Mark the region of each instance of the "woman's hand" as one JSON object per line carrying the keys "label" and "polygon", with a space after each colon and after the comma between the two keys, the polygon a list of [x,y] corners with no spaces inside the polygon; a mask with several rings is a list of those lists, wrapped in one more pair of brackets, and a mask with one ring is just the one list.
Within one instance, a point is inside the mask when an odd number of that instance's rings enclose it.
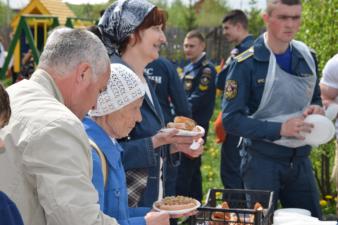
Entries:
{"label": "woman's hand", "polygon": [[155,212],[151,211],[145,215],[146,224],[149,225],[168,225],[170,224],[169,219],[170,218],[168,213],[164,212]]}
{"label": "woman's hand", "polygon": [[160,147],[160,146],[173,143],[175,136],[179,131],[180,130],[174,129],[170,130],[172,131],[166,132],[161,132],[161,131],[156,134],[152,137],[152,141],[154,149]]}
{"label": "woman's hand", "polygon": [[192,149],[191,147],[191,143],[185,144],[187,143],[175,143],[171,144],[170,152],[172,153],[181,152],[192,158],[194,158],[198,157],[203,153],[204,149],[203,144],[204,144],[204,140],[201,138],[198,139],[194,141],[198,143],[198,147],[196,149]]}
{"label": "woman's hand", "polygon": [[188,145],[190,146],[194,141],[195,140],[199,140],[202,136],[203,135],[189,136],[177,136],[177,133],[180,131],[177,129],[172,129],[171,131],[167,132],[159,132],[152,137],[153,147],[156,148],[157,148],[163,145],[170,144]]}

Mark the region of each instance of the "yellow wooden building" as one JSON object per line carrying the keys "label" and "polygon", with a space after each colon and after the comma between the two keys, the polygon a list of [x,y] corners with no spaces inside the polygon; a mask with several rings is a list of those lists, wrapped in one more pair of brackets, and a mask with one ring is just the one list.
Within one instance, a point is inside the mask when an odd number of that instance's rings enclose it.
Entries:
{"label": "yellow wooden building", "polygon": [[[74,12],[61,0],[31,0],[28,5],[19,11],[12,21],[11,26],[14,32],[18,27],[21,17],[26,16],[26,21],[33,35],[35,47],[41,52],[46,41],[47,37],[48,31],[55,26],[55,20],[51,19],[56,17],[59,25],[65,26],[67,18],[75,18]],[[18,41],[15,47],[14,54],[14,71],[19,73],[21,65],[21,60],[23,56],[29,49],[26,37],[28,35],[23,32],[20,36],[20,41]],[[52,18],[45,18],[49,16]]]}

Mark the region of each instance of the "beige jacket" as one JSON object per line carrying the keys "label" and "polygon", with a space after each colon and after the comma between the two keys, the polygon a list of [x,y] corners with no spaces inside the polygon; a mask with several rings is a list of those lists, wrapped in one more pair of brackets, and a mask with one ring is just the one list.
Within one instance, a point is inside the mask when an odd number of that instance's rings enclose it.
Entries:
{"label": "beige jacket", "polygon": [[109,217],[100,212],[98,201],[98,195],[91,181],[92,173],[92,159],[88,139],[81,122],[70,110],[63,105],[63,98],[51,77],[44,70],[37,70],[30,80],[24,80],[8,88],[12,110],[12,115],[9,125],[0,131],[0,137],[4,139],[6,148],[0,151],[0,190],[5,191],[16,204],[23,218],[25,225],[98,225],[117,224],[116,220]]}

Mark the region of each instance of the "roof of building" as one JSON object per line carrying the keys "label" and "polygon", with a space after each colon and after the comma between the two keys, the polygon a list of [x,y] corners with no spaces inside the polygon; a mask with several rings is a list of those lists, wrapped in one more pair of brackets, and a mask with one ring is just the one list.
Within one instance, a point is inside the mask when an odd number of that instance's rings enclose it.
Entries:
{"label": "roof of building", "polygon": [[61,25],[64,25],[66,21],[67,17],[75,17],[75,15],[73,11],[68,7],[66,3],[62,2],[62,0],[31,0],[15,17],[12,22],[12,27],[16,27],[19,21],[21,15],[30,14],[37,14],[42,15],[57,16]]}

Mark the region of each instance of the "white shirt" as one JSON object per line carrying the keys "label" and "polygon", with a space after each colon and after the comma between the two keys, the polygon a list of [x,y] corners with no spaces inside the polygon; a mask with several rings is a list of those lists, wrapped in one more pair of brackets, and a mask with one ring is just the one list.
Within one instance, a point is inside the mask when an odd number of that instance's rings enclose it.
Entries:
{"label": "white shirt", "polygon": [[[331,58],[326,64],[323,70],[323,73],[320,83],[324,84],[327,86],[338,90],[338,54],[337,54]],[[335,124],[336,128],[336,136],[338,139],[338,121],[337,119]],[[337,101],[337,97],[336,99],[336,103],[338,103]]]}
{"label": "white shirt", "polygon": [[320,82],[328,86],[333,88],[338,89],[338,54],[337,54],[331,58],[326,64],[323,70],[323,75]]}

